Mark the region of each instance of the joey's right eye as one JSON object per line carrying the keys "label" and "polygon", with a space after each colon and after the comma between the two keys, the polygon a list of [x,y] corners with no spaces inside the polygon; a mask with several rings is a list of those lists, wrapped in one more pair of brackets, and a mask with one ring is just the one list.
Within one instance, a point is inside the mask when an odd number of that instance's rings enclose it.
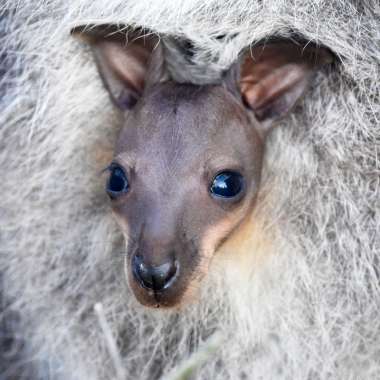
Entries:
{"label": "joey's right eye", "polygon": [[112,164],[109,169],[110,171],[110,175],[109,179],[107,183],[106,190],[111,199],[114,199],[123,194],[127,193],[129,189],[129,183],[126,175],[124,171],[120,166],[116,164]]}

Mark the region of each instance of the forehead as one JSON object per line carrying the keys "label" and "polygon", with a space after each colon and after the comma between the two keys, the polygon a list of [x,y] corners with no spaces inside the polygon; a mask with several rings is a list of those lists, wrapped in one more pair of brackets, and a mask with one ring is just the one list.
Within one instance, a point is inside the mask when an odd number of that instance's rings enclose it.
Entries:
{"label": "forehead", "polygon": [[145,95],[128,117],[118,142],[117,149],[117,154],[126,154],[134,159],[153,158],[157,161],[164,160],[176,164],[185,160],[189,162],[203,160],[214,157],[233,159],[237,161],[246,156],[252,145],[253,129],[243,108],[227,90],[220,86],[200,86],[175,84],[170,82],[158,85]]}

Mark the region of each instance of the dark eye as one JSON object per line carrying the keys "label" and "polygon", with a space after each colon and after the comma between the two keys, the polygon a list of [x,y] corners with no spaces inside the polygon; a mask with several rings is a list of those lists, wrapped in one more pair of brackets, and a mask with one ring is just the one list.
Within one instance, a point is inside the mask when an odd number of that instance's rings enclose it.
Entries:
{"label": "dark eye", "polygon": [[110,169],[109,169],[111,173],[107,184],[106,190],[111,199],[113,199],[122,194],[127,192],[129,188],[129,185],[128,180],[124,171],[120,166],[116,165],[111,165]]}
{"label": "dark eye", "polygon": [[230,198],[234,197],[239,194],[242,190],[243,186],[243,178],[241,174],[236,172],[230,171],[222,172],[215,176],[210,188],[211,193],[216,196],[226,198]]}

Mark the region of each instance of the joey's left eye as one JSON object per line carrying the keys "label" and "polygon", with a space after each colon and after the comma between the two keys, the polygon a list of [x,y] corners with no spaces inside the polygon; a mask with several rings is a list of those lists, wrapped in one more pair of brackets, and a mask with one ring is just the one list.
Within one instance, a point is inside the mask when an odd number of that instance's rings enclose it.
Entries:
{"label": "joey's left eye", "polygon": [[129,188],[129,183],[126,175],[123,169],[118,165],[112,164],[110,168],[110,176],[107,185],[106,190],[111,199],[113,199],[124,193],[128,192]]}
{"label": "joey's left eye", "polygon": [[232,171],[224,171],[215,176],[210,188],[210,192],[214,195],[220,197],[227,198],[231,198],[236,196],[242,191],[243,187],[243,177],[240,173]]}

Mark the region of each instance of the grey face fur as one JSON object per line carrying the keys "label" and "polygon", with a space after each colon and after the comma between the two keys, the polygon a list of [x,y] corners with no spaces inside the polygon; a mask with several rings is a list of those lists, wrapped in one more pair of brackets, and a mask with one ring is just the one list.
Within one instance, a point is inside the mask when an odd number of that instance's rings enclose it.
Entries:
{"label": "grey face fur", "polygon": [[[126,255],[126,268],[130,285],[139,301],[144,305],[169,307],[176,306],[185,301],[206,273],[211,259],[219,247],[252,211],[259,186],[265,139],[272,125],[287,113],[303,93],[313,70],[332,59],[327,51],[283,42],[266,46],[258,46],[249,53],[243,54],[219,83],[203,86],[174,83],[165,67],[165,49],[154,36],[145,36],[138,30],[124,32],[112,25],[100,25],[89,28],[78,27],[73,30],[74,34],[89,42],[92,47],[100,73],[115,105],[125,112],[124,126],[118,139],[111,168],[121,171],[127,188],[111,200],[111,208],[128,241],[128,251]],[[210,190],[217,174],[227,172],[239,173],[243,180],[241,190],[236,196],[230,198],[216,197]]]}

